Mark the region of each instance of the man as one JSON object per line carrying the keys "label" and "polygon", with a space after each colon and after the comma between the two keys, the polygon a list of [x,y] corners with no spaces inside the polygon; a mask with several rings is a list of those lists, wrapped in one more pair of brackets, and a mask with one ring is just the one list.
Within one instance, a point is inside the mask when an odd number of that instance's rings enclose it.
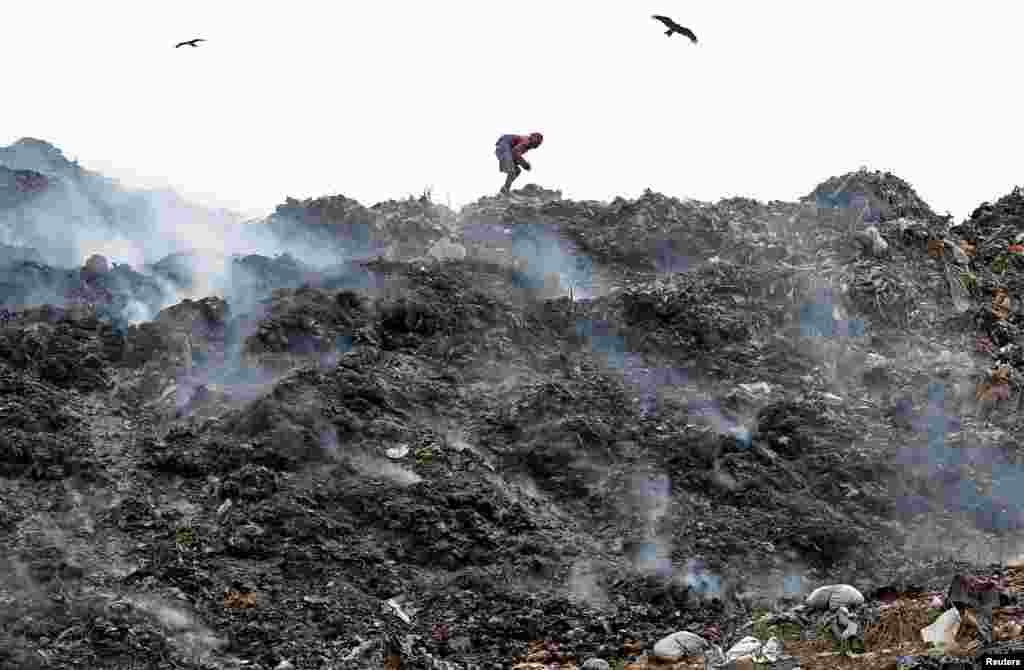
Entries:
{"label": "man", "polygon": [[520,166],[529,171],[532,166],[522,157],[525,152],[540,146],[543,141],[543,135],[538,132],[534,132],[527,136],[507,134],[500,137],[496,144],[496,154],[499,161],[499,170],[507,175],[505,183],[500,192],[503,195],[507,195],[513,182],[521,173]]}

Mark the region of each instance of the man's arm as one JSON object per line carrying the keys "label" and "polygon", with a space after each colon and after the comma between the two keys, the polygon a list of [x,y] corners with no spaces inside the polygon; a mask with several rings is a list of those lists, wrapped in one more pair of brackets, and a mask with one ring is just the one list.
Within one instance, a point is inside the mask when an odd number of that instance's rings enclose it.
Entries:
{"label": "man's arm", "polygon": [[524,139],[519,141],[514,142],[512,148],[512,154],[514,162],[518,165],[530,171],[530,163],[523,158],[523,154],[531,148],[528,141]]}

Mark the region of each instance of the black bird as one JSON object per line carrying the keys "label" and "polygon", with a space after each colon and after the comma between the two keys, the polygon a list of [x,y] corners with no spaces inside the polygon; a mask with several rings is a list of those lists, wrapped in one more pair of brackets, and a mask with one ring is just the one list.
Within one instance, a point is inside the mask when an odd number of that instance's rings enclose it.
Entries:
{"label": "black bird", "polygon": [[665,25],[668,29],[665,34],[670,37],[673,33],[679,33],[689,38],[693,43],[697,43],[697,38],[691,30],[678,24],[670,18],[662,15],[652,15],[652,17]]}
{"label": "black bird", "polygon": [[198,42],[207,41],[202,38],[197,38],[187,41],[181,42],[175,45],[175,48],[179,48],[183,46],[188,45],[193,47],[197,47],[199,46]]}

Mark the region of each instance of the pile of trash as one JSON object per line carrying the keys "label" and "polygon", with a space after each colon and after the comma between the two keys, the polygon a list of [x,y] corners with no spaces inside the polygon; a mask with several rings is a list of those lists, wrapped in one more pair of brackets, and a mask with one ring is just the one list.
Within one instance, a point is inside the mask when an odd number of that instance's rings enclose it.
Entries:
{"label": "pile of trash", "polygon": [[428,193],[418,198],[411,197],[404,200],[391,200],[378,203],[369,208],[377,216],[376,225],[391,243],[387,257],[391,259],[407,259],[422,255],[424,249],[440,239],[449,237],[455,233],[457,226],[457,218],[456,213],[444,205],[432,202]]}
{"label": "pile of trash", "polygon": [[[1012,267],[1019,270],[1021,266],[1013,265],[1024,249],[1015,248],[1024,242],[1024,187],[1017,186],[1010,192],[993,203],[985,202],[975,209],[967,220],[951,228],[949,232],[970,246],[972,259],[983,267],[995,263],[998,267],[993,270],[1003,273]],[[996,264],[999,258],[1004,259]]]}
{"label": "pile of trash", "polygon": [[852,209],[862,212],[863,220],[869,223],[878,223],[904,217],[921,220],[935,220],[939,218],[925,201],[919,197],[912,186],[897,176],[887,172],[862,170],[830,178],[817,186],[809,195],[804,197],[801,201],[814,203],[819,210]]}
{"label": "pile of trash", "polygon": [[17,311],[0,332],[0,358],[19,371],[35,373],[41,379],[61,389],[76,389],[84,392],[106,390],[112,385],[108,365],[119,356],[123,341],[123,336],[118,326],[100,318],[95,310],[81,307],[66,309],[45,306]]}
{"label": "pile of trash", "polygon": [[273,214],[261,223],[248,223],[255,229],[264,227],[284,244],[300,244],[316,248],[323,248],[349,252],[353,255],[375,255],[386,247],[387,242],[376,235],[376,216],[360,203],[343,195],[335,195],[300,201],[289,197],[284,203],[277,206]]}
{"label": "pile of trash", "polygon": [[310,288],[278,289],[265,304],[266,313],[255,327],[255,331],[243,341],[243,353],[255,363],[260,360],[265,366],[269,363],[267,354],[288,354],[299,356],[322,355],[330,353],[344,354],[360,338],[359,331],[370,323],[369,308],[360,296],[350,291],[332,292]]}
{"label": "pile of trash", "polygon": [[716,216],[714,208],[691,201],[684,201],[653,192],[648,189],[639,198],[632,200],[618,198],[603,206],[587,219],[575,218],[566,226],[566,232],[579,244],[581,249],[602,261],[627,264],[633,267],[668,272],[683,271],[701,259],[711,257],[723,247],[730,224],[724,217]]}
{"label": "pile of trash", "polygon": [[368,208],[356,201],[341,195],[302,200],[287,198],[265,222],[247,224],[251,226],[266,226],[278,240],[287,245],[296,243],[312,248],[324,248],[334,250],[347,258],[366,258],[380,255],[390,260],[406,260],[424,255],[433,243],[452,234],[456,226],[456,214],[443,205],[433,203],[426,195],[420,197],[382,202]]}
{"label": "pile of trash", "polygon": [[616,294],[614,302],[619,303],[626,322],[635,326],[649,324],[653,335],[661,330],[678,339],[665,345],[705,348],[732,342],[742,342],[769,328],[779,328],[787,325],[806,276],[793,269],[767,266],[753,267],[724,262],[703,265],[692,272],[675,274],[631,286]]}
{"label": "pile of trash", "polygon": [[476,202],[463,206],[457,216],[457,221],[460,227],[472,223],[490,222],[507,223],[516,223],[521,220],[514,214],[529,210],[543,210],[544,215],[557,216],[559,206],[570,206],[578,204],[571,201],[562,200],[562,191],[545,189],[534,183],[530,183],[506,196],[484,196]]}
{"label": "pile of trash", "polygon": [[[75,393],[27,378],[16,368],[0,363],[0,439],[0,477],[59,480],[72,475],[84,475],[91,469],[89,461],[92,445],[92,438],[80,414]],[[4,513],[12,509],[0,504],[0,528],[4,527]],[[0,351],[0,359],[5,358],[5,352]]]}
{"label": "pile of trash", "polygon": [[969,219],[950,230],[970,264],[961,271],[962,282],[978,302],[977,322],[981,330],[999,347],[1015,342],[1021,331],[1021,317],[1024,313],[1021,298],[1024,293],[1024,282],[1021,278],[1024,264],[1024,188],[1016,187],[1012,192],[999,199],[996,203],[985,203],[974,211]]}
{"label": "pile of trash", "polygon": [[[732,644],[724,638],[717,625],[696,626],[667,635],[645,650],[643,644],[624,649],[620,656],[593,657],[582,663],[574,659],[563,660],[560,668],[608,668],[609,661],[622,663],[627,670],[738,670],[756,667],[773,670],[825,670],[835,667],[843,657],[855,662],[872,663],[897,654],[899,668],[930,668],[941,659],[947,662],[1016,651],[1021,645],[1021,616],[1024,612],[1004,583],[998,587],[989,579],[955,575],[946,591],[890,595],[878,601],[868,601],[858,589],[845,583],[815,588],[799,606],[767,612],[731,631]],[[549,667],[539,663],[556,661],[553,646],[533,645],[514,668],[520,670]],[[1013,578],[1020,582],[1024,574],[1018,574]]]}
{"label": "pile of trash", "polygon": [[[896,511],[902,500],[943,506],[937,525],[958,511],[953,503],[925,498],[969,482],[904,466],[893,456],[932,437],[936,408],[914,409],[913,387],[965,374],[983,355],[953,351],[961,340],[999,358],[982,400],[1004,403],[1023,351],[1004,339],[945,340],[941,357],[902,331],[930,324],[919,312],[953,312],[948,272],[969,272],[970,257],[901,183],[856,176],[880,211],[875,227],[847,226],[812,206],[731,197],[709,205],[652,193],[608,203],[574,202],[535,186],[466,207],[458,217],[424,197],[364,206],[342,196],[287,202],[264,224],[283,239],[304,240],[326,251],[320,264],[303,255],[174,255],[147,269],[175,302],[142,323],[120,330],[85,306],[57,312],[18,309],[0,332],[0,402],[0,464],[15,477],[0,499],[0,558],[69,573],[40,592],[57,602],[74,595],[74,541],[96,546],[87,581],[136,598],[163,598],[188,610],[158,632],[159,616],[118,617],[128,609],[111,601],[96,630],[70,617],[67,637],[21,626],[8,647],[69,664],[92,642],[104,649],[102,662],[127,664],[144,652],[160,655],[180,632],[232,641],[229,646],[205,645],[207,667],[226,667],[237,659],[258,670],[316,667],[507,667],[514,656],[521,670],[635,668],[827,668],[926,648],[920,631],[952,609],[945,602],[912,621],[868,590],[882,574],[916,558],[906,549],[921,519]],[[570,276],[582,256],[611,288],[597,296],[547,296],[524,290],[537,275]],[[972,627],[995,645],[1006,632],[1010,608],[982,599],[958,611],[961,637]],[[117,296],[125,270],[96,254],[76,273],[82,283]],[[48,516],[90,531],[41,534],[52,544],[20,553],[30,518]],[[28,489],[28,478],[66,479],[83,459],[99,472],[87,497],[68,481]],[[483,248],[505,249],[531,267],[500,267],[480,261]],[[786,601],[770,599],[794,568],[820,588],[785,585]],[[221,295],[180,296],[213,285],[207,269],[225,267]],[[334,268],[329,262],[370,249],[384,258]],[[1012,318],[1012,297],[971,307]],[[966,580],[948,602],[969,600],[977,584]],[[735,590],[752,573],[759,583],[741,600]],[[21,619],[62,614],[33,604]],[[755,598],[777,605],[767,616],[748,607]],[[1002,499],[992,496],[967,512],[979,516]]]}

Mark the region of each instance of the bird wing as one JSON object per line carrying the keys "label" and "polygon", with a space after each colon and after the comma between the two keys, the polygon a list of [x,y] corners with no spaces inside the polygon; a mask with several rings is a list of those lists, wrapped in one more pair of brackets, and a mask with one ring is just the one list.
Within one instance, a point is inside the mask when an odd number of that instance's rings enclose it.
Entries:
{"label": "bird wing", "polygon": [[665,25],[666,27],[673,28],[676,26],[675,22],[670,18],[666,16],[658,15],[652,15],[652,17]]}
{"label": "bird wing", "polygon": [[690,30],[684,27],[680,27],[679,32],[689,38],[692,42],[696,43],[697,39],[696,35]]}
{"label": "bird wing", "polygon": [[189,43],[185,42],[182,42],[175,45],[175,48],[179,48]]}

